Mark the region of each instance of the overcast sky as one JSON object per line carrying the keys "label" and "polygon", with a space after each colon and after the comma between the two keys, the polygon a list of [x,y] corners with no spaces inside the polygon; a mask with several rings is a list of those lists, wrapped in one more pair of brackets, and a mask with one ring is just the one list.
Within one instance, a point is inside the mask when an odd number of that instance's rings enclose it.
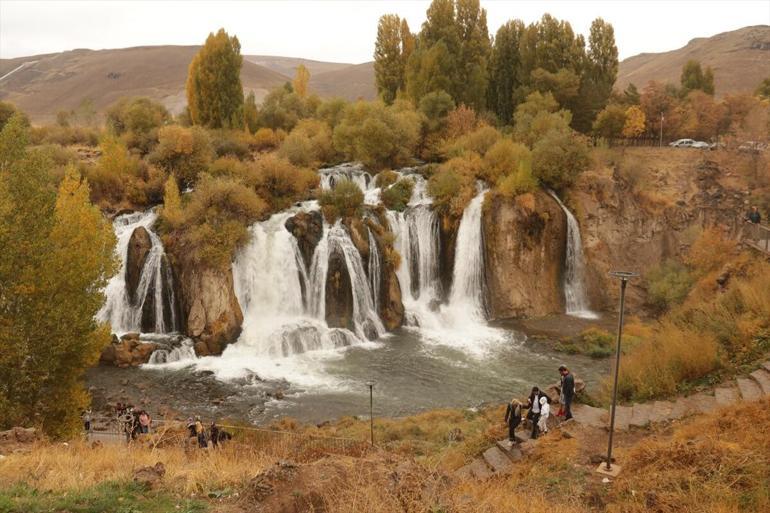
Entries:
{"label": "overcast sky", "polygon": [[[274,1],[34,1],[0,0],[0,58],[10,58],[82,48],[101,49],[144,45],[201,44],[208,33],[222,27],[240,38],[242,53],[301,57],[319,60],[358,63],[372,60],[377,21],[381,14],[394,13],[406,18],[414,33],[419,29],[430,1],[304,1],[296,0]],[[750,25],[770,24],[770,0],[724,1],[523,1],[482,0],[482,6],[488,10],[488,22],[491,34],[508,19],[519,18],[528,23],[536,20],[546,12],[570,22],[576,32],[587,34],[591,21],[598,15],[613,24],[621,59],[643,52],[658,52],[679,48],[695,37],[704,37]]]}

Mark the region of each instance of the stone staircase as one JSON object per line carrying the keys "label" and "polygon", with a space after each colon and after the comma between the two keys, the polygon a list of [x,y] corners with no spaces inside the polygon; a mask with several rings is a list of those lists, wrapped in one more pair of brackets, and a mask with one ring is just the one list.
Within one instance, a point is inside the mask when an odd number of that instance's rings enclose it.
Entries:
{"label": "stone staircase", "polygon": [[[680,419],[690,415],[708,413],[718,408],[731,405],[738,401],[756,401],[770,395],[770,361],[766,361],[761,367],[745,377],[736,378],[734,382],[728,382],[713,389],[713,394],[701,392],[685,397],[681,396],[673,401],[657,401],[645,403],[638,403],[631,406],[616,406],[615,429],[621,431],[633,428],[643,428],[653,424]],[[517,434],[517,444],[512,444],[507,440],[498,441],[473,461],[454,472],[459,477],[485,480],[494,476],[505,476],[512,473],[514,464],[532,451],[537,444],[537,440],[531,440],[529,430],[520,428]],[[609,415],[607,410],[582,404],[573,406],[573,422],[577,425],[603,429],[609,429]]]}

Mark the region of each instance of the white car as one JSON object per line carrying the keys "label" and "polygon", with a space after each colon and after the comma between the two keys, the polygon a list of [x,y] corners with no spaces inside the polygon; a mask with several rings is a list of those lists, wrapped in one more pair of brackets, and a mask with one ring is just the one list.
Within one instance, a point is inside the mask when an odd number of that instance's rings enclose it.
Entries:
{"label": "white car", "polygon": [[709,143],[702,141],[694,141],[691,147],[695,148],[704,149],[708,149],[711,147]]}
{"label": "white car", "polygon": [[691,139],[680,139],[670,143],[669,146],[674,147],[693,147],[693,145],[697,142]]}

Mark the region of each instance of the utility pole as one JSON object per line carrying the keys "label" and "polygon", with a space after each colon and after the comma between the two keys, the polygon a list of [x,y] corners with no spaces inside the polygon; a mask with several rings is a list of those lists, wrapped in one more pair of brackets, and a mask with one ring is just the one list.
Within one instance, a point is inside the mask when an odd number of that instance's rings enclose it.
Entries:
{"label": "utility pole", "polygon": [[619,318],[618,323],[616,349],[616,355],[610,419],[610,423],[608,447],[606,462],[601,464],[596,472],[616,477],[622,468],[617,465],[612,465],[612,450],[616,411],[617,391],[621,350],[621,342],[624,313],[624,304],[627,281],[639,275],[635,272],[623,271],[611,271],[609,274],[620,279],[621,285]]}
{"label": "utility pole", "polygon": [[662,149],[663,137],[663,128],[664,116],[663,112],[661,112],[660,121],[660,137],[659,144]]}
{"label": "utility pole", "polygon": [[373,381],[369,381],[365,384],[369,387],[370,395],[370,438],[371,446],[374,447],[374,442],[373,419],[373,387],[375,383]]}

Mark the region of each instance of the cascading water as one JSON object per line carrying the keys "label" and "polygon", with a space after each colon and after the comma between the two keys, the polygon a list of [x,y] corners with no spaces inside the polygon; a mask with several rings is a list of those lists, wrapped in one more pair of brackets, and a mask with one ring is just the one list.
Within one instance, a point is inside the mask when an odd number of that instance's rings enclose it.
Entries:
{"label": "cascading water", "polygon": [[375,313],[379,311],[380,294],[381,286],[381,263],[379,251],[376,240],[370,228],[368,232],[369,251],[368,270],[369,279],[373,297]]}
{"label": "cascading water", "polygon": [[[152,229],[158,215],[151,210],[146,212],[126,214],[117,217],[113,224],[118,241],[116,252],[121,260],[121,267],[117,275],[111,278],[105,290],[106,302],[96,316],[100,322],[109,322],[113,332],[118,334],[142,331],[143,317],[149,314],[145,310],[146,301],[152,301],[151,313],[153,322],[149,323],[154,333],[169,333],[178,330],[178,325],[172,273],[168,264],[162,243]],[[133,299],[129,293],[126,281],[129,242],[134,231],[140,227],[144,228],[150,237],[151,247],[145,258],[138,284]]]}
{"label": "cascading water", "polygon": [[153,352],[148,363],[152,365],[179,363],[186,365],[193,361],[197,358],[194,348],[192,339],[186,338],[177,346],[170,349],[159,349]]}
{"label": "cascading water", "polygon": [[567,245],[565,259],[565,265],[564,286],[566,313],[573,316],[585,318],[597,318],[596,312],[591,311],[584,284],[584,262],[579,224],[573,214],[562,202],[553,190],[549,190],[549,194],[554,198],[566,215],[567,221]]}
{"label": "cascading water", "polygon": [[481,192],[473,199],[464,212],[458,231],[455,255],[452,287],[449,303],[449,309],[458,312],[465,312],[468,320],[482,321],[486,319],[484,304],[484,269],[483,242],[481,218],[483,201],[485,193]]}

